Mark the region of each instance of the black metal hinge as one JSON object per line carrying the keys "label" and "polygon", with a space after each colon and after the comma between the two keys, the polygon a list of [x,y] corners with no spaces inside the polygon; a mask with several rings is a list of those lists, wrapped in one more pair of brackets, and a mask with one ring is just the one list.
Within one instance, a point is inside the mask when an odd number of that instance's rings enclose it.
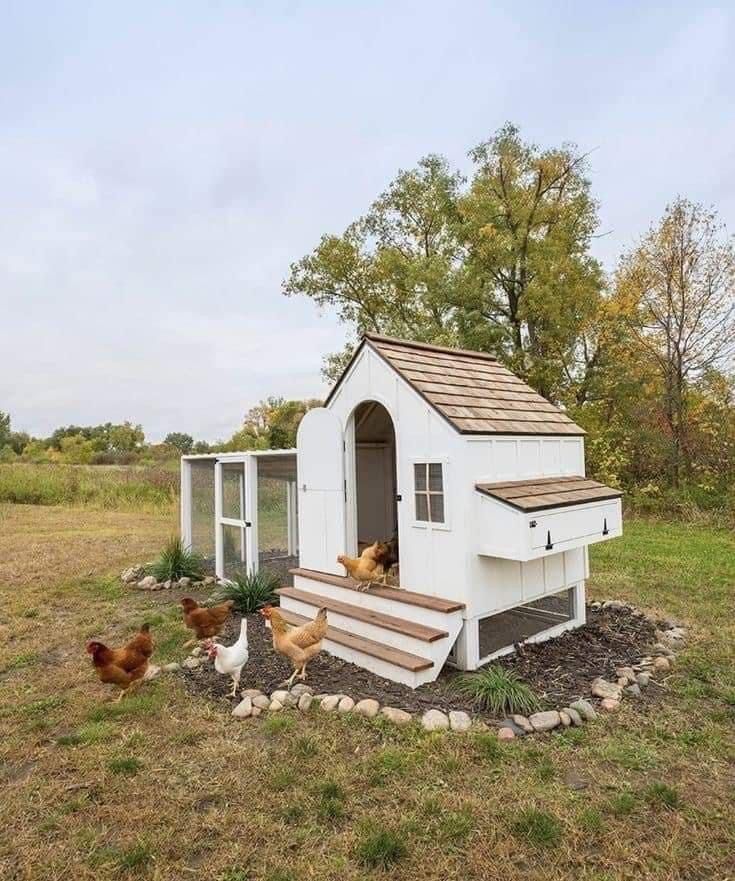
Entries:
{"label": "black metal hinge", "polygon": [[545,548],[547,550],[552,550],[553,548],[553,543],[552,543],[550,531],[547,531],[547,542]]}
{"label": "black metal hinge", "polygon": [[604,535],[608,535],[609,531],[606,518],[604,518],[604,524],[602,534]]}
{"label": "black metal hinge", "polygon": [[402,501],[402,496],[401,494],[397,494],[395,498],[397,503]]}
{"label": "black metal hinge", "polygon": [[536,528],[537,526],[537,521],[535,520],[531,520],[529,524],[529,527],[532,528]]}

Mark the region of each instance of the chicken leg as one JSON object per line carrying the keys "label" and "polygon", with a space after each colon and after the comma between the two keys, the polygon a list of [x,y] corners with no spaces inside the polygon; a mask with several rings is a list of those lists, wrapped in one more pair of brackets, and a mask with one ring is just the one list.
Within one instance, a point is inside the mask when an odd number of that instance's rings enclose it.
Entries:
{"label": "chicken leg", "polygon": [[233,682],[232,689],[229,694],[229,697],[235,697],[238,689],[242,670],[240,668],[230,674]]}

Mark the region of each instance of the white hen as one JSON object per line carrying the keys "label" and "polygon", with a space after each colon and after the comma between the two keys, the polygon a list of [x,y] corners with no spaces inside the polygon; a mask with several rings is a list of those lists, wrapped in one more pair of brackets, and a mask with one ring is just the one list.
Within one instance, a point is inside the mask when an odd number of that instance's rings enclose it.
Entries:
{"label": "white hen", "polygon": [[233,686],[229,696],[234,697],[238,688],[242,670],[249,658],[247,631],[247,621],[244,616],[241,621],[241,628],[238,640],[232,646],[225,646],[211,640],[206,643],[206,650],[210,658],[214,658],[214,665],[216,670],[223,675],[228,675],[232,678]]}

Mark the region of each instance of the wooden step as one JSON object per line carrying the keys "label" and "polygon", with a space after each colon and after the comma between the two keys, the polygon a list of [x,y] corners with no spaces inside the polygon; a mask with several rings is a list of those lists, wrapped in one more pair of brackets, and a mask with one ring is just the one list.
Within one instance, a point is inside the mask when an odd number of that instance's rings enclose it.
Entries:
{"label": "wooden step", "polygon": [[[372,595],[423,608],[445,613],[460,611],[466,607],[463,603],[397,588],[375,584],[369,588],[369,593]],[[364,584],[351,578],[304,568],[295,568],[290,570],[290,574],[302,576],[310,579],[356,591],[364,588]]]}
{"label": "wooden step", "polygon": [[295,588],[285,587],[275,592],[281,596],[285,596],[319,608],[324,607],[328,610],[344,616],[426,642],[433,642],[448,636],[448,632],[359,606],[339,601],[334,599]]}
{"label": "wooden step", "polygon": [[[379,659],[412,672],[419,672],[433,667],[433,661],[380,643],[373,640],[357,636],[332,626],[328,626],[325,639]],[[280,607],[279,612],[287,623],[296,626],[306,623],[311,619]]]}

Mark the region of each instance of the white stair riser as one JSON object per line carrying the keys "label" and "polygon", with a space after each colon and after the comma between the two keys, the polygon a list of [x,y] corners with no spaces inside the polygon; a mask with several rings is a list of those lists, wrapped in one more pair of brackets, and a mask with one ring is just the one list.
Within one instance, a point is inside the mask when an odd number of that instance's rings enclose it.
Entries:
{"label": "white stair riser", "polygon": [[437,672],[434,667],[417,673],[405,669],[337,643],[325,639],[322,646],[329,654],[368,670],[379,677],[403,684],[411,688],[415,688],[436,678]]}
{"label": "white stair riser", "polygon": [[[435,661],[441,665],[449,652],[462,624],[462,620],[459,616],[454,620],[445,617],[444,628],[450,636],[431,642],[427,642],[366,622],[329,610],[328,615],[328,623],[332,626],[350,633]],[[281,604],[284,609],[295,612],[308,618],[313,618],[316,612],[315,606],[287,596],[281,596]]]}
{"label": "white stair riser", "polygon": [[355,591],[297,575],[294,578],[294,587],[309,593],[320,595],[351,604],[356,605],[378,612],[409,620],[442,630],[448,630],[447,619],[453,616],[462,617],[463,610],[447,613],[408,604],[378,596],[368,591]]}

